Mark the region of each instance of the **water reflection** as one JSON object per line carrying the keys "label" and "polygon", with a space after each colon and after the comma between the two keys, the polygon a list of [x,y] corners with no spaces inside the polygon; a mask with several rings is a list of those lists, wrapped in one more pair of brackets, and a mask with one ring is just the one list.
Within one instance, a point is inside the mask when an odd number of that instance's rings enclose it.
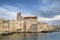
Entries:
{"label": "water reflection", "polygon": [[0,36],[0,40],[60,40],[60,32],[56,33],[22,33],[10,35],[4,36]]}
{"label": "water reflection", "polygon": [[2,36],[2,38],[0,38],[0,40],[38,40],[38,34],[36,33],[18,33],[20,34],[15,34],[6,36]]}

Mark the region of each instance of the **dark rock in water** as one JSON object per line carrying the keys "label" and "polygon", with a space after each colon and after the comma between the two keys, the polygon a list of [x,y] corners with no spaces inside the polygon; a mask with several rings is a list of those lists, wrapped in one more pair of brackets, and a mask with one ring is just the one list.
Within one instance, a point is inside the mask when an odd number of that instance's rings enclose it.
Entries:
{"label": "dark rock in water", "polygon": [[4,33],[1,35],[12,35],[12,33]]}
{"label": "dark rock in water", "polygon": [[52,31],[41,31],[41,33],[52,33]]}

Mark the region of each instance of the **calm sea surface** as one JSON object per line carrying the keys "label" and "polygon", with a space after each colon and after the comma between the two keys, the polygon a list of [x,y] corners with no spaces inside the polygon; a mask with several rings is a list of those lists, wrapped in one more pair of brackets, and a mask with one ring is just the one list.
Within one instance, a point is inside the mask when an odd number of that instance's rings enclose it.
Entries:
{"label": "calm sea surface", "polygon": [[60,32],[56,32],[52,33],[22,33],[9,35],[5,36],[7,35],[3,36],[0,36],[0,40],[60,40]]}

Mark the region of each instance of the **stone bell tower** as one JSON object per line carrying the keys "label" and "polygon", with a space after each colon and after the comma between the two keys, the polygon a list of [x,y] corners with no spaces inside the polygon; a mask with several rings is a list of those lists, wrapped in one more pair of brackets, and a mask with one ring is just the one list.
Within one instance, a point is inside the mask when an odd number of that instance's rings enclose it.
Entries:
{"label": "stone bell tower", "polygon": [[22,18],[21,13],[20,11],[18,14],[17,12],[17,20],[21,20],[21,16]]}

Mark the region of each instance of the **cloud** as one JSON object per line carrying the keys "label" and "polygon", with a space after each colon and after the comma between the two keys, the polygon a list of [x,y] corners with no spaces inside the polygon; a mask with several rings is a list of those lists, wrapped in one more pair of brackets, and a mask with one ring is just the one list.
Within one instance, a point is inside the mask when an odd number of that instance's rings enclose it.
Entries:
{"label": "cloud", "polygon": [[42,3],[45,4],[50,0],[42,0]]}
{"label": "cloud", "polygon": [[8,18],[14,19],[16,15],[16,12],[12,11],[9,10],[2,7],[0,7],[0,16],[5,17],[3,18],[10,19]]}
{"label": "cloud", "polygon": [[55,20],[47,22],[49,25],[60,25],[60,20]]}
{"label": "cloud", "polygon": [[38,21],[43,22],[45,22],[52,25],[53,24],[60,24],[60,15],[57,15],[51,18],[39,17],[38,16]]}
{"label": "cloud", "polygon": [[28,10],[19,8],[15,6],[8,5],[4,5],[1,7],[0,5],[0,17],[2,17],[8,19],[16,19],[17,13],[21,12],[22,14],[22,16],[31,16],[29,15],[33,16]]}
{"label": "cloud", "polygon": [[[16,15],[18,12],[22,12],[22,16],[35,16],[35,15],[38,16],[39,19],[37,20],[42,22],[47,22],[47,23],[54,24],[55,23],[55,24],[58,24],[60,22],[60,0],[39,0],[40,2],[37,1],[32,1],[32,3],[30,3],[30,1],[27,2],[26,1],[23,3],[23,1],[20,1],[20,2],[17,1],[17,2],[14,0],[14,2],[13,1],[10,1],[10,3],[7,6],[6,4],[2,4],[0,5],[0,17],[8,18],[8,19],[16,19]],[[11,3],[11,2],[13,2]],[[5,2],[4,2],[5,3]],[[8,2],[7,3],[8,3]],[[16,2],[16,3],[15,3]],[[13,4],[12,3],[13,3]],[[2,5],[2,6],[1,6]],[[56,22],[55,22],[56,21]]]}
{"label": "cloud", "polygon": [[[47,17],[45,18],[50,18],[56,16],[56,15],[60,15],[60,1],[55,0],[55,1],[51,3],[48,5],[47,6],[48,2],[46,5],[40,5],[40,7],[37,7],[37,10],[35,14],[38,16]],[[50,2],[51,2],[51,1],[50,0]]]}
{"label": "cloud", "polygon": [[56,20],[60,20],[60,15],[57,15],[51,18],[39,17],[38,19],[41,21],[51,21]]}

